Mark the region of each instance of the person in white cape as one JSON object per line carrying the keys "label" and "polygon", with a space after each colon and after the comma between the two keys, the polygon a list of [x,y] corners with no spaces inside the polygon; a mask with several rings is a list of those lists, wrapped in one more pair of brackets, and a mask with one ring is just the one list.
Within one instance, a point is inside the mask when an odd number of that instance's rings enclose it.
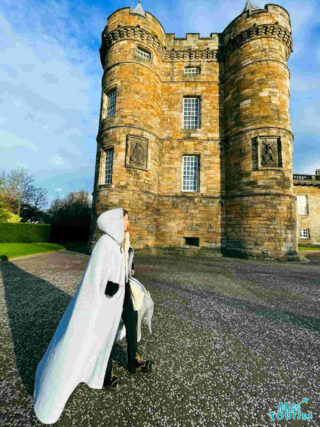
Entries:
{"label": "person in white cape", "polygon": [[129,241],[128,222],[128,212],[120,207],[102,213],[98,218],[97,225],[105,233],[96,242],[82,279],[61,320],[45,352],[36,369],[34,391],[34,410],[37,417],[43,424],[53,424],[58,420],[70,396],[79,383],[84,382],[90,387],[96,389],[108,388],[117,391],[119,387],[119,381],[112,373],[110,356],[113,345],[126,336],[128,345],[128,369],[132,374],[139,370],[149,372],[153,366],[153,360],[143,360],[136,351],[136,344],[141,338],[141,322],[147,323],[150,334],[154,305],[150,294],[138,280],[132,277],[132,268],[134,251]]}

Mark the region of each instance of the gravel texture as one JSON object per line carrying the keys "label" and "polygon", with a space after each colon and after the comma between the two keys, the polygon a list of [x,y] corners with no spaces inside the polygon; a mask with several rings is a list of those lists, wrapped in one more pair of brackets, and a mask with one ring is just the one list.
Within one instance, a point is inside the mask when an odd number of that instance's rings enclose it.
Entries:
{"label": "gravel texture", "polygon": [[[155,303],[151,336],[146,325],[142,325],[142,339],[138,345],[139,353],[155,361],[154,372],[130,375],[126,369],[126,340],[122,340],[112,354],[114,373],[120,376],[121,390],[115,394],[110,391],[90,389],[85,383],[79,384],[70,397],[56,426],[265,426],[276,425],[319,426],[320,392],[319,388],[320,332],[320,252],[306,255],[311,263],[286,263],[257,261],[222,257],[212,258],[198,258],[135,256],[135,275],[149,290]],[[79,285],[89,258],[85,253],[68,250],[1,263],[0,292],[1,311],[0,316],[0,394],[0,426],[41,426],[33,411],[33,391],[35,371],[71,298]],[[301,405],[302,412],[314,414],[311,421],[283,421],[271,422],[268,412],[277,411],[279,402],[300,403],[304,398],[310,399]]]}

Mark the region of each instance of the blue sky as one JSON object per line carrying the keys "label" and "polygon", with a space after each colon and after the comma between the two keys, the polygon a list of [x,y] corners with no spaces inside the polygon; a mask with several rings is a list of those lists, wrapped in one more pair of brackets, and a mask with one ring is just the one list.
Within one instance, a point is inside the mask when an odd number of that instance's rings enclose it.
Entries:
{"label": "blue sky", "polygon": [[[100,38],[108,16],[117,9],[124,7],[135,7],[139,0],[108,1],[6,0],[0,1],[0,171],[22,166],[28,168],[35,178],[35,184],[47,189],[50,203],[57,195],[62,198],[71,191],[93,191],[93,183],[100,102],[102,69],[99,57]],[[290,84],[290,110],[292,126],[295,137],[293,148],[293,172],[313,174],[320,165],[320,114],[319,110],[320,88],[320,0],[280,0],[276,3],[286,8],[291,18],[293,38],[293,50],[288,62],[291,73]],[[156,1],[142,0],[142,7],[158,18],[167,33],[175,33],[177,37],[184,37],[187,32],[199,32],[201,37],[206,37],[212,32],[222,32],[229,23],[242,12],[246,0],[160,0]],[[257,0],[253,4],[263,7],[267,3]]]}

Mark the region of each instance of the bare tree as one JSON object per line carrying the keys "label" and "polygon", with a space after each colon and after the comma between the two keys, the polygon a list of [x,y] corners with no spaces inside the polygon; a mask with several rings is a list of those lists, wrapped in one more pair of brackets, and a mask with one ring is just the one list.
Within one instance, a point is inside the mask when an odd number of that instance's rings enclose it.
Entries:
{"label": "bare tree", "polygon": [[8,218],[10,217],[10,213],[5,209],[3,202],[4,183],[3,177],[2,179],[0,176],[0,222],[7,222]]}
{"label": "bare tree", "polygon": [[44,208],[47,204],[48,203],[48,199],[47,194],[48,194],[47,190],[45,190],[39,187],[40,188],[34,188],[34,191],[32,197],[32,202],[35,208],[40,209]]}
{"label": "bare tree", "polygon": [[7,175],[4,171],[0,176],[4,184],[3,197],[3,201],[8,210],[15,213],[20,216],[21,208],[24,203],[35,207],[38,209],[44,207],[47,203],[47,191],[34,186],[34,179],[31,173],[27,169],[19,167],[11,171]]}

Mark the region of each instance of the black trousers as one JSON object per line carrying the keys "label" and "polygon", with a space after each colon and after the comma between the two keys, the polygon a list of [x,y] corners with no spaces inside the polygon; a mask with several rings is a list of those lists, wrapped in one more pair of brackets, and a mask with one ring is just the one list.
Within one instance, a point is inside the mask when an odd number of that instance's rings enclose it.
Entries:
{"label": "black trousers", "polygon": [[[137,312],[133,308],[130,291],[129,282],[125,282],[125,294],[122,313],[121,317],[123,321],[126,328],[127,349],[128,361],[128,367],[129,371],[134,371],[134,359],[136,354],[137,348],[137,334],[136,330],[137,324]],[[115,344],[114,342],[110,355],[106,371],[105,379],[109,379],[111,375],[112,365],[112,360],[111,355]]]}

